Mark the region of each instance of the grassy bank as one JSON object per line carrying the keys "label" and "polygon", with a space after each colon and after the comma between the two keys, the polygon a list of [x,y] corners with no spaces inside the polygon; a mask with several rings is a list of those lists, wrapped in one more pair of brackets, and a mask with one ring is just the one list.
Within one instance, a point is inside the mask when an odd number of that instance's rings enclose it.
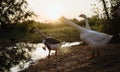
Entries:
{"label": "grassy bank", "polygon": [[34,32],[32,32],[32,28],[37,27],[35,28],[39,28],[46,36],[49,36],[54,37],[62,41],[70,41],[68,42],[74,41],[78,41],[80,40],[79,36],[79,32],[74,28],[63,23],[58,23],[60,22],[54,23],[41,23],[37,22],[39,23],[35,22],[24,22],[26,23],[19,24],[11,25],[7,28],[3,30],[1,28],[0,31],[0,38],[2,42],[7,42],[9,43],[11,39],[16,39],[18,43],[19,41],[28,42],[41,42],[41,38],[39,34]]}

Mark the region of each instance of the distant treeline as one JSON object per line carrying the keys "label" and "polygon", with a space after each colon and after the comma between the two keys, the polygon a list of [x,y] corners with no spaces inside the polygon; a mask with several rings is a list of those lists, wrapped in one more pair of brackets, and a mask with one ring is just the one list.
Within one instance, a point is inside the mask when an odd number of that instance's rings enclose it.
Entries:
{"label": "distant treeline", "polygon": [[[13,38],[18,40],[19,41],[28,42],[26,41],[33,42],[41,42],[41,38],[39,34],[31,31],[33,30],[31,29],[35,28],[39,28],[45,35],[55,37],[61,40],[62,41],[78,41],[80,40],[79,35],[79,33],[75,28],[68,25],[63,22],[57,21],[56,22],[44,23],[37,22],[33,20],[27,20],[29,21],[20,22],[22,23],[13,24],[9,24],[3,29],[4,28],[0,28],[0,38],[4,39],[8,39]],[[98,31],[103,32],[104,24],[104,19],[100,19],[98,16],[94,16],[90,18],[89,17],[89,22],[92,29]],[[83,20],[80,21],[76,19],[70,19],[74,22],[79,25],[83,27],[85,27],[85,21]]]}

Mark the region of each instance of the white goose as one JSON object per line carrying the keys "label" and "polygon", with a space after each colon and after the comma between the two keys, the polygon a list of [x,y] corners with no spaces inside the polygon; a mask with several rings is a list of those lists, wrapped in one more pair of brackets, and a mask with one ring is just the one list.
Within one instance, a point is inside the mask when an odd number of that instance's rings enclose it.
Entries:
{"label": "white goose", "polygon": [[[110,35],[103,33],[95,31],[88,29],[82,27],[69,20],[64,17],[62,17],[61,20],[72,26],[77,28],[78,29],[80,33],[80,37],[82,41],[83,41],[87,44],[91,46],[93,49],[92,57],[94,57],[94,52],[97,47],[97,49],[105,47],[111,39],[112,37],[112,35]],[[99,55],[99,54],[98,53],[98,55]]]}
{"label": "white goose", "polygon": [[57,58],[57,50],[59,50],[60,49],[62,44],[61,43],[59,40],[52,37],[48,37],[43,34],[39,29],[35,28],[35,29],[32,30],[36,32],[37,32],[41,35],[42,39],[42,41],[48,49],[49,51],[48,58],[50,58],[50,54],[51,50],[55,50],[55,54]]}

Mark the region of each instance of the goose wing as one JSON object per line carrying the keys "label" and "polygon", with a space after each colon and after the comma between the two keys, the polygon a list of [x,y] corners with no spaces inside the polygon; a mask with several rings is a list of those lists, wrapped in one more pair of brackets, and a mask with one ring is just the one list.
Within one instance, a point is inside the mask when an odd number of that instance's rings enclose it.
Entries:
{"label": "goose wing", "polygon": [[108,41],[113,37],[107,34],[94,31],[90,30],[88,33],[88,37],[94,41],[94,42],[98,42],[98,43],[106,41]]}
{"label": "goose wing", "polygon": [[44,43],[47,47],[49,50],[55,50],[60,48],[61,46],[61,42],[57,39],[51,37],[47,37],[44,41]]}
{"label": "goose wing", "polygon": [[45,42],[47,42],[49,44],[60,44],[61,42],[57,39],[51,37],[47,37],[45,40]]}

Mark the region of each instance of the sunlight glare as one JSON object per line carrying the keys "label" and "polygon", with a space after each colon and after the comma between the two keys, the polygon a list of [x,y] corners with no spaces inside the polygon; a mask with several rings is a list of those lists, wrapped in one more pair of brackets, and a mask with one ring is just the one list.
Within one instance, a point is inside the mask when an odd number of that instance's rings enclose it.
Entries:
{"label": "sunlight glare", "polygon": [[28,2],[29,8],[33,10],[37,15],[38,16],[37,21],[43,22],[56,21],[60,16],[64,16],[71,19],[71,18],[75,18],[79,20],[81,18],[77,16],[82,13],[83,13],[87,15],[89,17],[93,15],[93,12],[90,10],[94,7],[90,5],[92,4],[97,0],[74,0],[76,1],[72,0],[51,0],[53,1],[49,0],[33,0],[35,1],[31,0],[27,0]]}
{"label": "sunlight glare", "polygon": [[64,10],[64,8],[62,6],[58,5],[52,5],[47,8],[45,13],[46,17],[48,17],[50,20],[55,21],[53,20],[58,20],[58,19],[62,14]]}

